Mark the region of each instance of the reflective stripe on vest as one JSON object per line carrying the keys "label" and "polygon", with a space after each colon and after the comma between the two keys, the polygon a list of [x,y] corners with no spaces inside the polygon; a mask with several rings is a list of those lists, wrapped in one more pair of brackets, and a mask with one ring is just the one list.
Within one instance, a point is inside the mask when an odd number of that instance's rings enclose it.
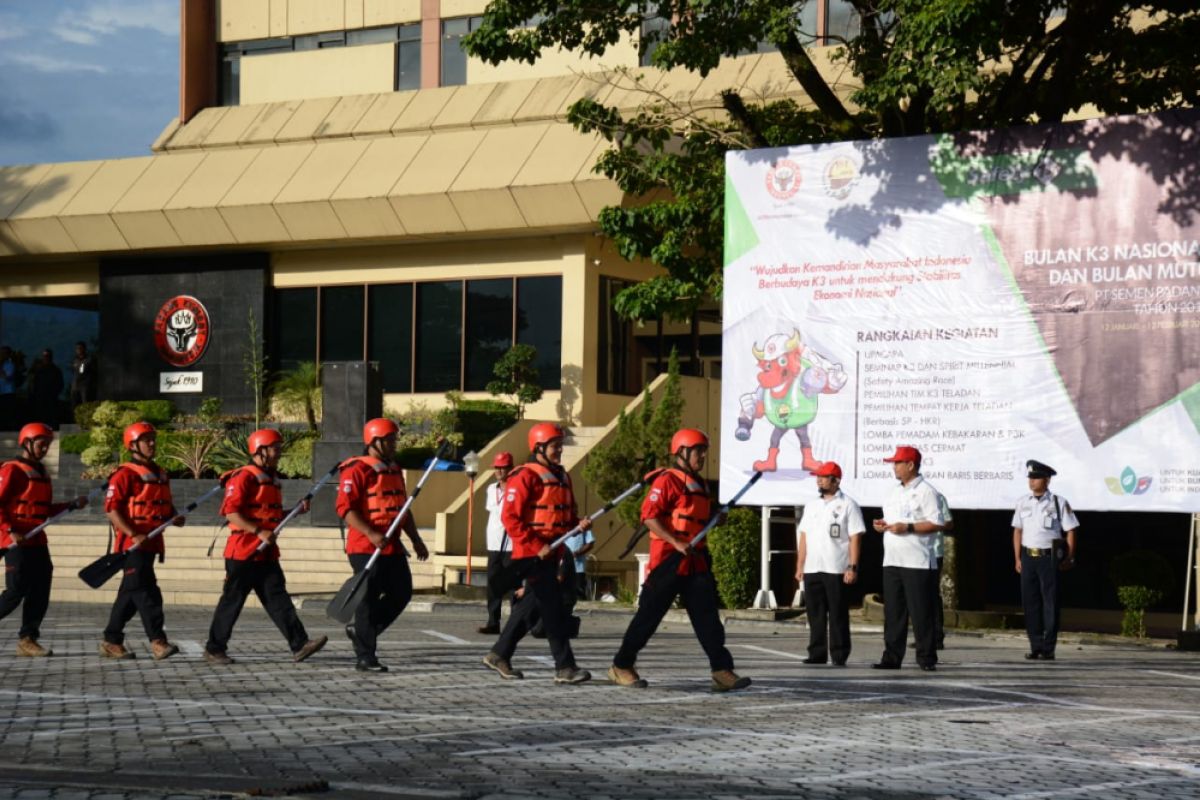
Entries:
{"label": "reflective stripe on vest", "polygon": [[27,480],[26,484],[21,494],[11,500],[8,512],[15,533],[23,533],[35,527],[48,518],[52,497],[52,484],[43,467],[33,465],[18,459],[5,463],[16,467],[23,472]]}
{"label": "reflective stripe on vest", "polygon": [[541,480],[541,490],[523,510],[522,519],[524,523],[535,530],[542,539],[550,540],[571,529],[574,524],[574,499],[569,477],[565,472],[560,473],[536,462],[532,462],[520,467],[532,471]]}

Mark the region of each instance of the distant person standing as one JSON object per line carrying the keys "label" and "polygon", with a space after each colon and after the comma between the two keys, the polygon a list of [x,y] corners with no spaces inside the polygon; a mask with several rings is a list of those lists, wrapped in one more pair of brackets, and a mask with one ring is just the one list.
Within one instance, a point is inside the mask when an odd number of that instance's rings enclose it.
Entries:
{"label": "distant person standing", "polygon": [[1072,568],[1075,562],[1076,534],[1079,523],[1067,500],[1050,492],[1048,488],[1050,480],[1056,473],[1055,469],[1031,459],[1026,465],[1030,493],[1018,500],[1012,521],[1015,568],[1020,577],[1022,599],[1030,651],[1024,656],[1028,660],[1054,660],[1060,616],[1059,572]]}
{"label": "distant person standing", "polygon": [[488,557],[487,568],[487,623],[477,629],[478,634],[500,634],[501,609],[504,595],[498,591],[502,575],[511,561],[512,546],[503,525],[502,516],[506,481],[513,469],[514,461],[511,452],[502,452],[496,455],[492,464],[496,480],[486,488],[486,509],[489,514],[486,533]]}
{"label": "distant person standing", "polygon": [[54,426],[58,425],[60,414],[60,401],[65,385],[62,373],[58,365],[54,363],[52,351],[47,347],[34,362],[30,370],[27,382],[29,403],[28,416],[34,420]]}
{"label": "distant person standing", "polygon": [[82,403],[95,401],[97,378],[96,362],[94,356],[88,352],[87,345],[81,341],[76,343],[74,357],[72,363],[71,398],[72,408]]}

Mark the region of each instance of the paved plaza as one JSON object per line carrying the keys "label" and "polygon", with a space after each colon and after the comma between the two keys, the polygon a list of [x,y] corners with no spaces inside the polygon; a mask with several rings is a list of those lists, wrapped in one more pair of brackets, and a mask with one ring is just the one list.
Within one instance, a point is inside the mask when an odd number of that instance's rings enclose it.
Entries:
{"label": "paved plaza", "polygon": [[310,602],[301,611],[311,633],[329,633],[331,645],[305,664],[292,664],[283,639],[259,609],[247,609],[231,643],[232,667],[211,668],[200,657],[210,610],[168,608],[168,631],[184,652],[164,663],[151,661],[144,641],[131,637],[138,660],[101,663],[95,652],[106,609],[98,606],[52,606],[42,638],[56,653],[45,661],[14,658],[15,619],[6,620],[0,640],[4,715],[0,723],[0,797],[111,798],[265,796],[395,798],[576,797],[617,798],[762,798],[1032,800],[1046,798],[1194,798],[1200,795],[1200,656],[1161,649],[1067,642],[1054,663],[1024,662],[1022,637],[951,635],[937,673],[922,673],[910,660],[899,673],[868,669],[882,649],[879,631],[857,627],[849,668],[804,666],[802,625],[732,622],[728,638],[739,672],[754,678],[750,690],[730,695],[711,694],[705,660],[685,623],[668,623],[637,665],[652,687],[641,691],[612,687],[602,678],[629,616],[596,612],[586,615],[576,657],[597,679],[581,687],[554,687],[547,644],[527,638],[513,661],[527,679],[505,683],[479,664],[492,640],[474,633],[482,609],[417,603],[382,640],[381,659],[392,667],[388,674],[356,674],[345,636]]}

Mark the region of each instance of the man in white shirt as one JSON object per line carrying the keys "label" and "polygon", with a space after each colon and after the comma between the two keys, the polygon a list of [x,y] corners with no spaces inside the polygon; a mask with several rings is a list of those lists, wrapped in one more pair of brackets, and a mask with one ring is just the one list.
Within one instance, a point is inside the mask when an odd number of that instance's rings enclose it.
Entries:
{"label": "man in white shirt", "polygon": [[497,480],[486,488],[486,509],[489,513],[487,528],[488,563],[487,568],[487,624],[476,629],[480,634],[499,634],[503,595],[496,591],[500,576],[507,568],[511,560],[511,544],[501,520],[501,514],[505,493],[505,483],[513,468],[513,455],[507,451],[495,455],[492,466]]}
{"label": "man in white shirt", "polygon": [[938,581],[937,559],[934,551],[936,534],[944,526],[939,494],[919,475],[921,454],[915,447],[898,446],[894,454],[884,461],[893,464],[894,473],[900,485],[893,489],[883,507],[883,518],[873,521],[874,530],[884,536],[883,585],[885,620],[884,632],[885,648],[881,661],[871,666],[877,669],[899,669],[903,660],[910,616],[914,627],[917,661],[923,671],[935,671],[937,660],[935,634]]}
{"label": "man in white shirt", "polygon": [[826,461],[812,473],[816,477],[819,500],[806,504],[798,527],[796,579],[804,583],[809,631],[808,657],[802,661],[806,664],[824,664],[831,659],[834,666],[844,666],[851,650],[849,612],[845,587],[857,581],[861,535],[865,530],[861,510],[857,503],[839,489],[842,469],[834,461]]}
{"label": "man in white shirt", "polygon": [[1024,657],[1028,660],[1054,660],[1060,615],[1059,572],[1072,568],[1075,562],[1076,534],[1079,524],[1067,500],[1050,492],[1047,487],[1056,470],[1040,462],[1031,460],[1026,463],[1030,493],[1018,500],[1012,521],[1015,568],[1020,577],[1024,613],[1030,650]]}

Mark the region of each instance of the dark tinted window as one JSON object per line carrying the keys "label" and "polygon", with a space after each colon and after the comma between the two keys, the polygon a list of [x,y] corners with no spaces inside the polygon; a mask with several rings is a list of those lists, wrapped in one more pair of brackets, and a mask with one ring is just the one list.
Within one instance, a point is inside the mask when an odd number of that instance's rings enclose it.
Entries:
{"label": "dark tinted window", "polygon": [[629,282],[601,276],[600,281],[600,297],[597,366],[599,392],[619,394],[631,394],[637,392],[636,366],[633,362],[633,337],[632,324],[618,316],[613,306],[614,299],[619,292],[631,285]]}
{"label": "dark tinted window", "polygon": [[407,393],[412,391],[411,358],[413,284],[375,285],[368,287],[368,360],[379,362],[384,392],[402,392]]}
{"label": "dark tinted window", "polygon": [[467,56],[461,46],[461,39],[468,33],[478,28],[483,18],[478,16],[447,19],[442,20],[441,65],[440,85],[461,85],[467,83]]}
{"label": "dark tinted window", "polygon": [[521,278],[517,280],[518,290],[516,342],[533,345],[538,354],[539,377],[544,388],[557,390],[561,383],[562,281],[561,276]]}
{"label": "dark tinted window", "polygon": [[488,382],[494,379],[493,365],[512,345],[513,305],[513,281],[510,277],[500,279],[468,281],[466,308],[465,390],[470,391],[483,391]]}
{"label": "dark tinted window", "polygon": [[417,299],[416,382],[415,392],[440,392],[461,387],[462,281],[456,281],[421,283],[416,285]]}
{"label": "dark tinted window", "polygon": [[325,286],[321,291],[320,324],[320,356],[322,361],[341,361],[362,360],[364,356],[363,338],[364,286]]}
{"label": "dark tinted window", "polygon": [[312,288],[275,289],[272,316],[272,333],[266,342],[271,360],[271,368],[276,371],[283,371],[295,368],[302,361],[317,361],[316,345],[317,317],[317,288]]}

